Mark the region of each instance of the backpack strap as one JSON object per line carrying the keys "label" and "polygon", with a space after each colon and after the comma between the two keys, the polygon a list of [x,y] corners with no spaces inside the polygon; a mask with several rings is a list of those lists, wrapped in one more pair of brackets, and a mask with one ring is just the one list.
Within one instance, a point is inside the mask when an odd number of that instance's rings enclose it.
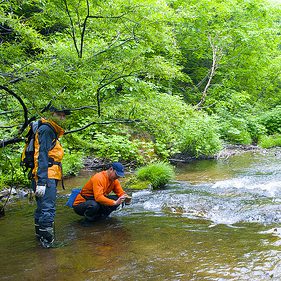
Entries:
{"label": "backpack strap", "polygon": [[[64,181],[63,171],[62,164],[61,162],[55,162],[53,158],[49,157],[48,164],[49,168],[50,167],[54,165],[58,165],[60,167],[62,175],[61,182],[63,190],[65,190]],[[55,147],[56,143],[56,142],[58,139],[58,135],[57,133],[51,124],[47,123],[43,123],[41,120],[37,121],[40,122],[40,125],[38,123],[38,129],[39,127],[40,126],[41,126],[45,125],[52,129],[56,136],[50,149],[51,150]]]}
{"label": "backpack strap", "polygon": [[38,128],[44,125],[47,126],[52,129],[52,130],[55,134],[56,138],[57,141],[58,139],[58,135],[54,128],[51,124],[47,123],[43,123],[41,120],[37,121],[41,123],[38,123],[38,126],[37,131],[38,129]]}

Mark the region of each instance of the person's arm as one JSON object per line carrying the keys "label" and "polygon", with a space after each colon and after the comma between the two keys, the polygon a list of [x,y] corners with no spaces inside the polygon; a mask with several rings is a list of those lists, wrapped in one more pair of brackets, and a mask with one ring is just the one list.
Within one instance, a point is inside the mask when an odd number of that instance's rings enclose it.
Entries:
{"label": "person's arm", "polygon": [[116,179],[113,184],[114,184],[113,191],[118,197],[119,198],[115,201],[115,205],[119,205],[124,202],[125,198],[128,196],[123,189],[118,179]]}
{"label": "person's arm", "polygon": [[126,194],[121,185],[118,179],[116,179],[113,184],[114,184],[113,191],[118,197],[120,197],[124,195],[126,195]]}
{"label": "person's arm", "polygon": [[39,153],[37,161],[38,161],[37,177],[38,177],[37,185],[39,186],[43,186],[47,184],[48,174],[48,164],[49,160],[48,153],[51,148],[53,144],[53,140],[57,138],[54,132],[49,126],[41,125],[39,129],[38,130]]}

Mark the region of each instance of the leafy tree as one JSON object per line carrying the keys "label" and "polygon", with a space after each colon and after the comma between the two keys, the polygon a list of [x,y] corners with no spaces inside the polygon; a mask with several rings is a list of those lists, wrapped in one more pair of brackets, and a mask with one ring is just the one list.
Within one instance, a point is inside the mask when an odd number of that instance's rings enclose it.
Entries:
{"label": "leafy tree", "polygon": [[[0,8],[0,55],[2,62],[0,69],[0,134],[2,147],[9,139],[22,140],[25,128],[30,121],[43,115],[44,108],[49,104],[71,108],[72,114],[66,129],[70,132],[65,138],[65,146],[71,155],[69,161],[73,160],[76,152],[79,159],[92,153],[106,158],[123,159],[140,163],[153,161],[158,157],[166,159],[180,151],[196,157],[214,154],[221,146],[222,140],[237,143],[257,142],[262,135],[279,133],[275,109],[281,100],[280,83],[280,6],[271,6],[267,0],[229,0],[225,1],[191,0],[187,2],[183,0],[116,0],[112,1],[68,0],[11,0],[2,2]],[[9,147],[5,150],[7,155],[17,157]],[[20,146],[16,143],[14,151],[20,151]],[[140,122],[132,123],[137,118]]]}

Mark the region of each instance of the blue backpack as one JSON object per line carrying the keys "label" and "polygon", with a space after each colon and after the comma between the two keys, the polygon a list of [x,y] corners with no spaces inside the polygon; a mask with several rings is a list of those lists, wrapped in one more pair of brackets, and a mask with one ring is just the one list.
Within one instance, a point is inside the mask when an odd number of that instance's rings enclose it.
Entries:
{"label": "blue backpack", "polygon": [[80,193],[81,189],[82,188],[74,188],[76,189],[72,189],[72,191],[70,195],[68,200],[65,205],[71,208],[73,208],[73,204],[78,194]]}

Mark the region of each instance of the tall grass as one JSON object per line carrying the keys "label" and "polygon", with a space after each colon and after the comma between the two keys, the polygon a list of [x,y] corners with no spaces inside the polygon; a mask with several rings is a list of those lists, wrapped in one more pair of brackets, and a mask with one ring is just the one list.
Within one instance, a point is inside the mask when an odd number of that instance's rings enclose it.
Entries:
{"label": "tall grass", "polygon": [[147,181],[149,181],[154,189],[156,188],[160,188],[164,187],[167,183],[175,177],[174,167],[170,164],[165,162],[156,162],[143,167],[139,168],[136,172],[137,179]]}
{"label": "tall grass", "polygon": [[262,147],[263,148],[268,148],[280,146],[281,148],[281,134],[274,134],[276,135],[264,136],[260,137],[259,142],[258,140],[258,145]]}

